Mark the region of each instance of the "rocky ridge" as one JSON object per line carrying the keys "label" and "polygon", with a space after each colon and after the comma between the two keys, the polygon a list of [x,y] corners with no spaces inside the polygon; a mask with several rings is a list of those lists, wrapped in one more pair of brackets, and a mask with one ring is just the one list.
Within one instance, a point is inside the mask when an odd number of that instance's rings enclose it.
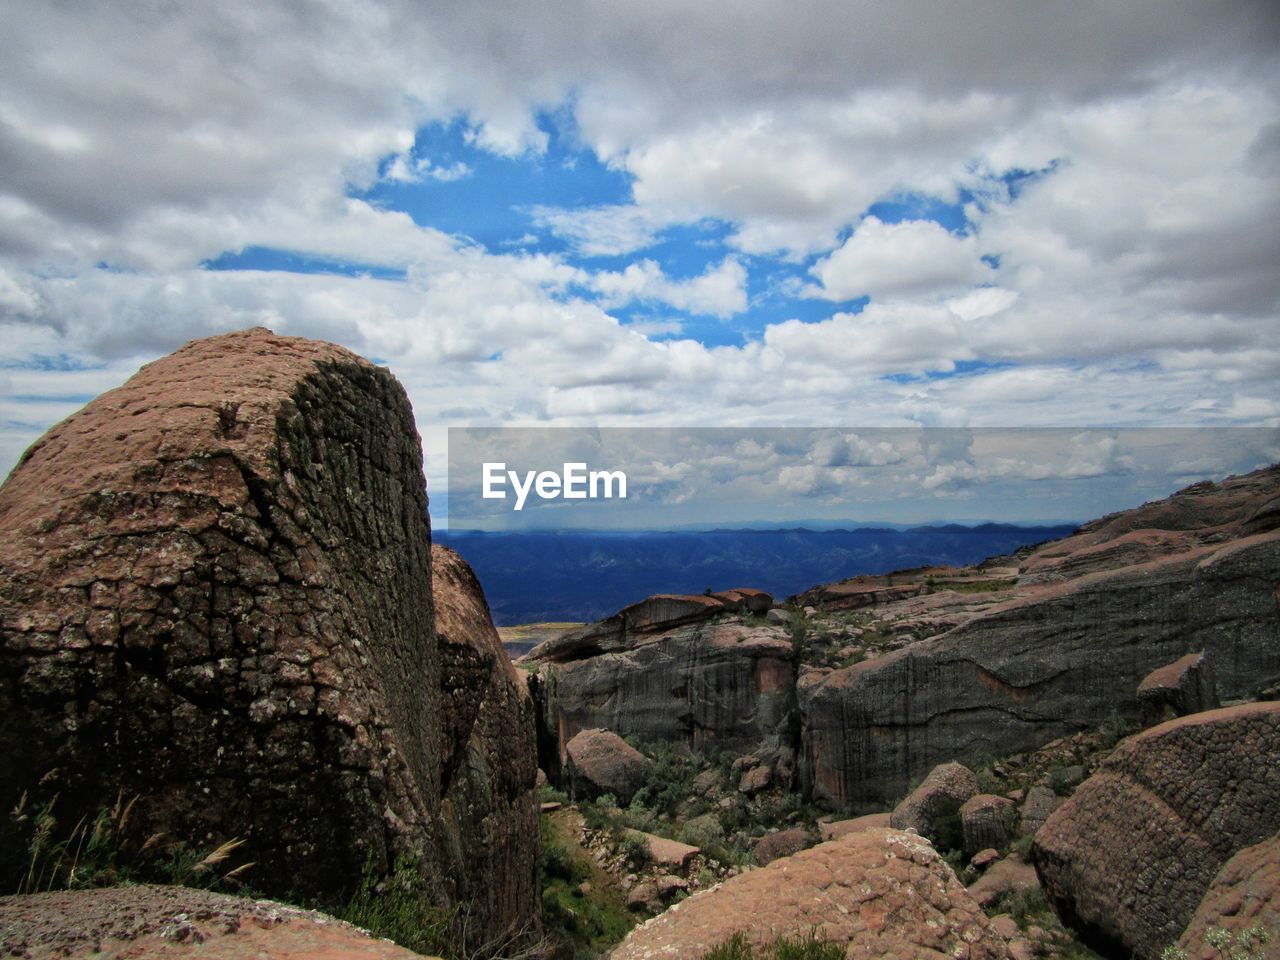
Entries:
{"label": "rocky ridge", "polygon": [[[567,740],[584,727],[600,727],[643,740],[679,741],[704,752],[757,750],[771,757],[791,753],[803,792],[833,806],[884,803],[901,796],[912,779],[951,759],[966,762],[1021,751],[1119,717],[1136,719],[1141,713],[1136,688],[1147,674],[1194,654],[1201,678],[1175,682],[1213,685],[1229,700],[1280,684],[1280,606],[1276,598],[1280,542],[1280,465],[1217,483],[1199,483],[1168,498],[1083,525],[1075,535],[970,568],[929,567],[815,587],[761,618],[724,608],[712,597],[656,597],[534,649],[527,659],[537,666],[542,761],[552,774]],[[1204,696],[1200,688],[1179,693],[1151,687],[1142,694],[1147,709]]]}

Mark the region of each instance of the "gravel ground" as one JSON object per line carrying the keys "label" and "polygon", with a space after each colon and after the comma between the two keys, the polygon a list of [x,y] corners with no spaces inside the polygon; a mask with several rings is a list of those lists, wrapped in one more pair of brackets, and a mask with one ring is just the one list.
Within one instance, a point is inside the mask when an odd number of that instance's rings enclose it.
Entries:
{"label": "gravel ground", "polygon": [[178,960],[185,957],[221,960],[417,960],[421,955],[369,936],[353,926],[314,911],[307,911],[270,901],[241,898],[182,887],[143,885],[0,897],[0,957],[39,960],[58,957],[79,960]]}

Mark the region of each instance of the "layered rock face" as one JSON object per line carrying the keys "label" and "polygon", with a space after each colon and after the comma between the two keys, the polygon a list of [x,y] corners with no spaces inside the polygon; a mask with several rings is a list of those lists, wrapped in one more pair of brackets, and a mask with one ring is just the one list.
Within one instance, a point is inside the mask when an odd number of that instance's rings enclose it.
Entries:
{"label": "layered rock face", "polygon": [[[475,888],[474,862],[449,851],[486,833],[485,817],[519,809],[534,777],[518,686],[469,632],[484,606],[472,596],[457,606],[470,628],[445,615],[446,642],[438,642],[433,622],[429,526],[419,440],[406,396],[391,374],[334,345],[281,337],[260,329],[195,342],[155,363],[59,425],[28,451],[0,492],[0,804],[10,810],[25,790],[32,802],[57,796],[58,819],[68,825],[123,796],[136,796],[129,831],[202,846],[239,836],[258,890],[332,900],[351,888],[367,861],[384,870],[400,855],[419,859],[423,879],[440,903],[449,905]],[[493,879],[511,892],[517,914],[531,901],[533,845],[524,819],[510,873]],[[16,863],[8,833],[0,862]],[[442,579],[460,584],[461,573],[450,563]],[[506,914],[475,919],[482,929]]]}
{"label": "layered rock face", "polygon": [[[794,649],[787,631],[781,627],[751,625],[740,622],[704,622],[648,631],[632,630],[615,631],[608,620],[597,629],[589,628],[555,646],[535,648],[529,658],[542,663],[535,685],[542,717],[540,760],[555,780],[564,761],[567,744],[583,729],[603,728],[623,736],[634,735],[643,741],[682,742],[697,750],[751,750],[781,746],[790,741],[795,720]],[[607,636],[604,653],[593,641],[582,641],[582,635]],[[674,608],[683,620],[688,605]]]}
{"label": "layered rock face", "polygon": [[[817,798],[832,801],[884,800],[899,795],[913,776],[947,760],[973,761],[1029,748],[1120,714],[1137,716],[1136,687],[1147,674],[1192,652],[1203,651],[1223,696],[1240,696],[1280,681],[1280,606],[1276,595],[1280,550],[1280,466],[1215,484],[1200,484],[1163,501],[1085,525],[1078,534],[1014,558],[1017,585],[982,604],[971,595],[942,593],[898,602],[904,616],[916,615],[943,626],[936,636],[845,668],[806,670],[798,682],[805,782]],[[879,581],[860,591],[853,581],[810,593],[821,604],[825,597],[838,607],[888,589]]]}
{"label": "layered rock face", "polygon": [[1280,702],[1263,702],[1201,713],[1167,722],[1124,741],[1104,763],[1046,822],[1033,843],[1033,858],[1044,889],[1061,917],[1080,932],[1085,941],[1106,956],[1155,958],[1183,932],[1222,865],[1241,848],[1261,842],[1280,830]]}
{"label": "layered rock face", "polygon": [[1003,940],[930,844],[919,836],[875,827],[771,862],[767,867],[739,875],[681,902],[633,931],[611,955],[612,960],[693,960],[740,932],[754,945],[762,946],[782,937],[801,939],[813,935],[844,946],[847,958],[870,958],[966,957],[972,960],[1008,957]]}

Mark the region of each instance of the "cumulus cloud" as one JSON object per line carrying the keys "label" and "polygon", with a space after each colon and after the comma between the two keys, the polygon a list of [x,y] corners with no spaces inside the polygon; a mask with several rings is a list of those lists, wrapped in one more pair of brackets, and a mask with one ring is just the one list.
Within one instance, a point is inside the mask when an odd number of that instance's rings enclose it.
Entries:
{"label": "cumulus cloud", "polygon": [[[922,0],[791,5],[752,0],[738,17],[689,3],[554,2],[425,6],[400,0],[320,6],[229,0],[216,6],[132,3],[26,4],[7,12],[0,53],[0,327],[6,343],[5,462],[73,403],[66,381],[92,391],[188,338],[256,323],[337,340],[389,363],[406,384],[427,432],[460,410],[476,422],[1109,424],[1280,422],[1280,351],[1272,346],[1280,307],[1280,16],[1272,2],[1240,2],[1230,12],[1192,0],[1146,6],[982,7],[951,15]],[[357,197],[381,176],[404,182],[467,176],[466,165],[416,150],[418,127],[463,118],[474,146],[519,159],[547,149],[546,109],[568,109],[580,144],[632,180],[631,204],[533,209],[534,224],[568,242],[566,255],[518,255],[485,249]],[[811,269],[816,292],[833,301],[871,295],[864,311],[776,318],[733,347],[682,339],[691,315],[736,319],[750,308],[754,280],[784,257]],[[596,270],[573,259],[646,253],[668,228],[709,218],[727,222],[729,250],[697,276],[673,279],[651,255]],[[405,280],[204,269],[201,262],[257,246],[405,272]],[[871,203],[907,193],[968,205],[964,236],[923,220],[889,224],[865,214]],[[640,305],[678,313],[621,325],[608,310]],[[50,358],[75,369],[55,378]]]}
{"label": "cumulus cloud", "polygon": [[973,237],[955,235],[933,221],[919,220],[885,224],[874,216],[868,216],[839,248],[816,263],[811,272],[822,284],[816,295],[835,300],[846,300],[868,295],[876,300],[907,296],[930,297],[971,287],[986,280],[993,271],[981,258],[980,248]]}

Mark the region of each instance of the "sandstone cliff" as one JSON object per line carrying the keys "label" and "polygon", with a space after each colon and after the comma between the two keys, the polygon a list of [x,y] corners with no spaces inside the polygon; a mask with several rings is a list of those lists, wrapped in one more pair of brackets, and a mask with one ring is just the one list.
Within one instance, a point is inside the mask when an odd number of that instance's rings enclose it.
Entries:
{"label": "sandstone cliff", "polygon": [[[527,706],[502,662],[477,586],[450,557],[444,565],[443,643],[435,629],[429,523],[419,441],[406,395],[392,375],[341,348],[254,330],[198,341],[153,364],[57,426],[28,451],[0,492],[0,806],[9,811],[25,791],[33,802],[57,797],[58,822],[73,823],[122,795],[138,797],[128,826],[133,834],[199,844],[242,837],[257,890],[331,900],[350,889],[367,861],[384,870],[398,857],[417,858],[423,882],[441,904],[450,905],[492,882],[510,895],[509,903],[478,902],[475,923],[481,930],[530,920],[536,838],[524,809],[534,782]],[[472,855],[479,848],[515,845],[509,863]],[[0,863],[16,864],[18,837],[0,835]],[[486,818],[512,816],[519,826],[497,829]]]}
{"label": "sandstone cliff", "polygon": [[[1137,716],[1136,686],[1151,671],[1191,652],[1204,652],[1224,697],[1250,694],[1280,681],[1280,531],[1280,468],[1274,467],[1218,484],[1200,484],[1163,501],[1086,525],[1073,537],[1042,546],[987,572],[995,579],[987,596],[951,591],[922,577],[915,597],[874,603],[877,614],[906,630],[918,623],[925,638],[844,668],[805,670],[798,683],[806,784],[817,797],[835,801],[880,800],[898,795],[913,776],[947,760],[973,761],[1026,749],[1116,715]],[[825,589],[837,604],[859,591]]]}

